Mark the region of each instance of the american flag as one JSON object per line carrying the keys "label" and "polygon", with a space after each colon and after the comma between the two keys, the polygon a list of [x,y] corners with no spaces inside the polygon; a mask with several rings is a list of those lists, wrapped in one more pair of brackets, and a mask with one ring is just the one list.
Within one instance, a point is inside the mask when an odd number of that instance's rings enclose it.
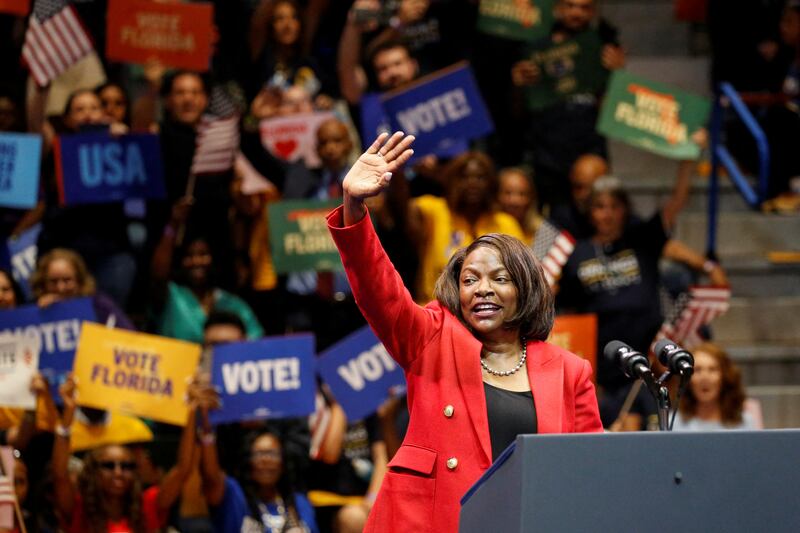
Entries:
{"label": "american flag", "polygon": [[537,229],[532,247],[534,254],[541,263],[548,283],[552,288],[560,277],[563,268],[575,248],[575,240],[569,232],[560,229],[547,221],[543,221],[541,226]]}
{"label": "american flag", "polygon": [[45,86],[94,49],[91,39],[84,29],[74,8],[64,0],[36,0],[33,9],[22,50],[22,57],[38,86]]}
{"label": "american flag", "polygon": [[726,312],[730,306],[731,291],[729,287],[714,287],[692,286],[687,293],[680,294],[674,302],[653,342],[657,342],[663,338],[669,338],[688,349],[704,342],[699,332],[700,328],[711,323],[714,319]]}
{"label": "american flag", "polygon": [[221,87],[215,87],[212,92],[208,109],[198,128],[196,147],[191,169],[191,174],[218,173],[228,171],[233,165],[235,155],[239,147],[239,113],[234,103]]}
{"label": "american flag", "polygon": [[0,449],[0,527],[5,529],[12,530],[14,526],[16,496],[14,482],[14,460],[13,449],[9,446],[2,446]]}

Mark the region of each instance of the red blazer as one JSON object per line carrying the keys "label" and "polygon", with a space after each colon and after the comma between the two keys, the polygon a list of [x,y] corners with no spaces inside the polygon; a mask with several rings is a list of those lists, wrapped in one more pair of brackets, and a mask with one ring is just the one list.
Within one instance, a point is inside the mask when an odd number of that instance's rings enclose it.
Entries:
{"label": "red blazer", "polygon": [[[410,421],[403,444],[391,461],[364,531],[382,533],[398,531],[431,532],[457,532],[461,497],[490,465],[492,456],[480,359],[482,345],[459,320],[438,302],[432,302],[423,308],[414,302],[381,246],[368,216],[352,226],[343,227],[342,207],[328,215],[329,228],[340,252],[354,296],[363,314],[388,351],[405,370]],[[526,366],[533,393],[539,433],[600,432],[602,428],[589,363],[564,350],[541,341],[528,341]]]}

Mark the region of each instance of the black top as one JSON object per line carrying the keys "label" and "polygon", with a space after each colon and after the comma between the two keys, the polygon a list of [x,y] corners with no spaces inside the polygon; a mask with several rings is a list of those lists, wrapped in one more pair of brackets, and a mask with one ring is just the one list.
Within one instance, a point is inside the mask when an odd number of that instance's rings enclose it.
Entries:
{"label": "black top", "polygon": [[[658,263],[667,238],[660,212],[647,221],[627,225],[621,238],[610,245],[601,245],[590,239],[579,239],[563,270],[557,302],[559,310],[583,313],[596,313],[598,317],[598,353],[602,353],[603,346],[611,340],[620,339],[636,348],[649,346],[662,323],[658,294],[659,280]],[[597,380],[607,392],[617,390],[627,384],[627,380],[611,361],[604,358],[598,358]]]}
{"label": "black top", "polygon": [[512,443],[518,434],[537,434],[537,422],[536,411],[532,391],[516,392],[498,388],[484,382],[484,387],[486,398],[488,420],[493,461]]}

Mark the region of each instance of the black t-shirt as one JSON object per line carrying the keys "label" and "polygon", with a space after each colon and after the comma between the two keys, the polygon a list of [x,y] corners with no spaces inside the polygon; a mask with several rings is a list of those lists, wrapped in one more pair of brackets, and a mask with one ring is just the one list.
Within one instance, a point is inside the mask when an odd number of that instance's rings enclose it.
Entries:
{"label": "black t-shirt", "polygon": [[537,422],[536,411],[532,391],[519,392],[504,390],[484,382],[484,389],[486,397],[487,411],[493,462],[519,434],[532,434],[537,433]]}
{"label": "black t-shirt", "polygon": [[372,460],[372,444],[382,440],[377,417],[373,415],[363,420],[348,425],[339,462],[333,465],[327,464],[320,461],[313,461],[309,478],[309,484],[311,489],[323,490],[342,495],[364,495],[367,491],[369,486],[371,471],[374,467]]}
{"label": "black t-shirt", "polygon": [[[590,239],[577,240],[574,250],[563,270],[557,302],[560,309],[586,313],[596,313],[598,317],[598,355],[610,340],[622,340],[643,353],[647,350],[662,321],[659,302],[659,277],[658,264],[662,250],[668,238],[660,213],[645,222],[628,225],[622,237],[609,245],[601,245]],[[617,389],[626,382],[625,378],[613,363],[600,357],[598,361],[598,384],[609,389]]]}

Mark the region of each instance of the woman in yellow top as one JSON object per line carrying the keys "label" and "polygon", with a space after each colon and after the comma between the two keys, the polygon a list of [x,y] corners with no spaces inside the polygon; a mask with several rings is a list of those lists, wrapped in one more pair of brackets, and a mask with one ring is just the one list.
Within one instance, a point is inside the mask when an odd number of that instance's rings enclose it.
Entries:
{"label": "woman in yellow top", "polygon": [[428,301],[432,298],[436,281],[453,253],[457,250],[469,244],[479,236],[489,233],[505,233],[521,240],[525,238],[519,224],[513,217],[494,208],[494,201],[497,191],[497,178],[492,160],[481,152],[469,151],[455,158],[445,168],[443,174],[446,190],[446,197],[442,198],[426,195],[416,198],[412,210],[419,237],[420,272],[418,278],[416,297],[418,301]]}

